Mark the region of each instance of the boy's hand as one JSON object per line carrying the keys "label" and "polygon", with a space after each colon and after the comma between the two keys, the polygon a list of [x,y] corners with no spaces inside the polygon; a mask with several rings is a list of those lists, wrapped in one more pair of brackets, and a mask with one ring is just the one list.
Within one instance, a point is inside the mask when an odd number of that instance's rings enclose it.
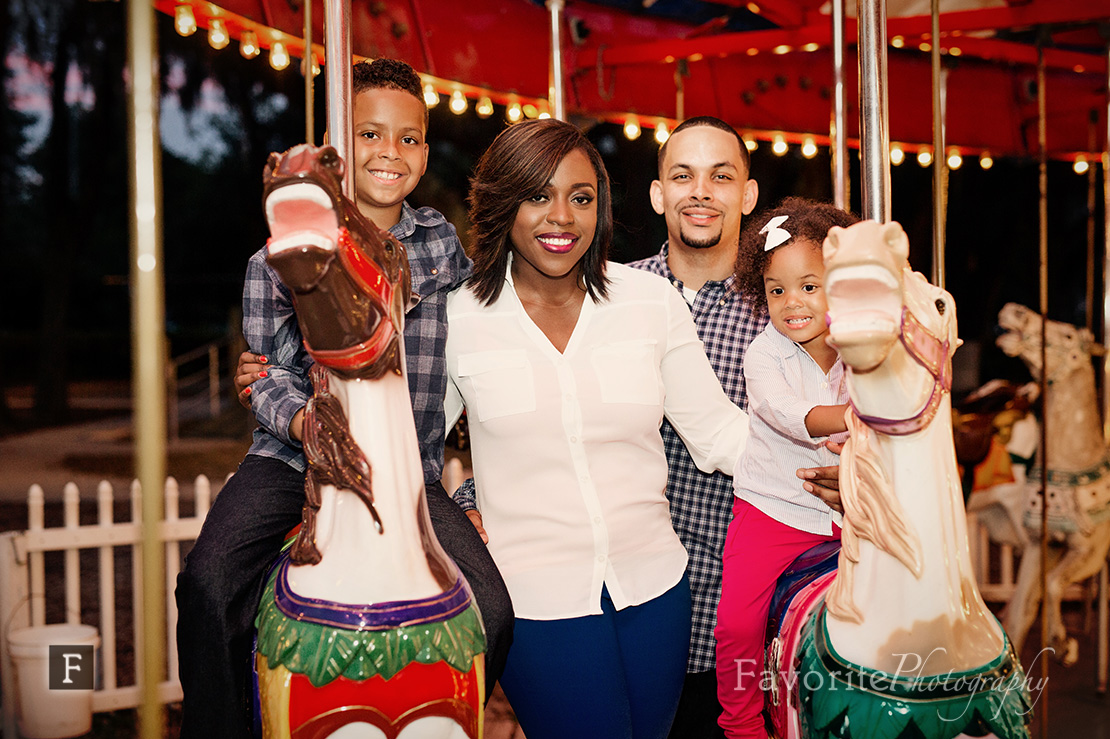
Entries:
{"label": "boy's hand", "polygon": [[468,510],[464,511],[475,527],[483,542],[488,545],[488,536],[482,524],[482,517],[480,512],[476,510]]}
{"label": "boy's hand", "polygon": [[[805,481],[802,486],[805,491],[820,498],[831,508],[841,513],[845,512],[840,501],[839,486],[839,466],[830,466],[826,467],[808,468],[797,469],[796,476]],[[825,447],[839,455],[843,448],[843,444],[827,442]]]}
{"label": "boy's hand", "polygon": [[249,352],[243,352],[240,356],[234,378],[234,382],[237,392],[238,401],[247,409],[251,411],[250,398],[251,391],[250,385],[258,379],[267,376],[269,364],[265,355],[260,355]]}

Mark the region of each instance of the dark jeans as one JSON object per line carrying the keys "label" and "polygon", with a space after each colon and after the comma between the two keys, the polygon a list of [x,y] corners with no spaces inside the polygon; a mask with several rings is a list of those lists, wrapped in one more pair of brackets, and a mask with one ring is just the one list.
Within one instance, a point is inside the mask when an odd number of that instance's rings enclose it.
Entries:
{"label": "dark jeans", "polygon": [[722,710],[717,694],[717,678],[715,669],[704,672],[686,674],[678,709],[669,734],[669,739],[724,739],[725,735],[718,723]]}
{"label": "dark jeans", "polygon": [[[184,694],[181,734],[182,738],[249,737],[251,724],[250,680],[255,618],[265,576],[287,533],[300,521],[304,497],[304,474],[277,459],[248,455],[216,497],[177,583],[179,672]],[[504,582],[472,523],[438,483],[427,490],[429,512],[438,540],[466,576],[481,611],[487,635],[486,675],[488,696],[503,669],[513,630],[513,610]]]}

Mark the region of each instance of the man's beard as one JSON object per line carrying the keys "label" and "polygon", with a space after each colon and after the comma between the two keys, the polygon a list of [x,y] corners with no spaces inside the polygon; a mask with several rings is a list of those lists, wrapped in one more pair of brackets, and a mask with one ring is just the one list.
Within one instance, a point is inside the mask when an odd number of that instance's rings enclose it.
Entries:
{"label": "man's beard", "polygon": [[684,230],[680,230],[680,234],[682,241],[687,247],[695,249],[706,249],[714,247],[720,243],[722,234],[718,232],[712,235],[707,235],[700,238],[689,237]]}

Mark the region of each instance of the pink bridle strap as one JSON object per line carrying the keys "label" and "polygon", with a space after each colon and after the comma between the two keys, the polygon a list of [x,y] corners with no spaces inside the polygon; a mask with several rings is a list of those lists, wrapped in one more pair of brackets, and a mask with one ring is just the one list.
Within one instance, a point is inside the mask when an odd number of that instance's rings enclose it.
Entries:
{"label": "pink bridle strap", "polygon": [[931,392],[923,407],[915,415],[902,419],[892,419],[862,414],[850,398],[853,411],[861,421],[878,433],[891,436],[904,436],[923,430],[933,421],[942,399],[951,389],[952,377],[950,343],[947,339],[942,341],[930,332],[913,314],[907,306],[903,306],[900,339],[910,356],[930,374],[934,380]]}

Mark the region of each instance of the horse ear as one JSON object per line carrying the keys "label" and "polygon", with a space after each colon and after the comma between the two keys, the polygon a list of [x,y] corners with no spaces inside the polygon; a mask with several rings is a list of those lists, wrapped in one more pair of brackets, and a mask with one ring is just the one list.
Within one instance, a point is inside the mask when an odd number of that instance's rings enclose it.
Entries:
{"label": "horse ear", "polygon": [[843,227],[833,226],[830,229],[823,243],[822,253],[823,259],[827,260],[833,257],[839,248],[839,243],[840,233],[844,231]]}
{"label": "horse ear", "polygon": [[908,239],[903,229],[899,223],[893,221],[882,225],[881,235],[884,242],[899,256],[904,259],[908,259],[909,250]]}
{"label": "horse ear", "polygon": [[281,155],[277,152],[271,152],[268,157],[264,170],[264,179],[268,178],[276,168],[280,160]]}

